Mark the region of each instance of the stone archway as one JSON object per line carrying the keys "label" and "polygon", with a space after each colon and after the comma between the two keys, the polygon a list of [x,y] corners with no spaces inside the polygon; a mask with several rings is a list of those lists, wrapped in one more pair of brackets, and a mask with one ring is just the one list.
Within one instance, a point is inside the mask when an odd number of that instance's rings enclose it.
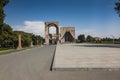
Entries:
{"label": "stone archway", "polygon": [[61,27],[60,30],[60,39],[61,43],[70,42],[74,42],[75,40],[75,27]]}
{"label": "stone archway", "polygon": [[[57,43],[59,40],[59,23],[57,22],[45,22],[45,40],[46,44],[57,44]],[[56,34],[53,35],[49,33],[49,29],[52,25],[53,26],[56,28]]]}
{"label": "stone archway", "polygon": [[69,32],[71,31],[66,31],[64,35],[65,41],[66,42],[74,42],[74,39],[71,33]]}

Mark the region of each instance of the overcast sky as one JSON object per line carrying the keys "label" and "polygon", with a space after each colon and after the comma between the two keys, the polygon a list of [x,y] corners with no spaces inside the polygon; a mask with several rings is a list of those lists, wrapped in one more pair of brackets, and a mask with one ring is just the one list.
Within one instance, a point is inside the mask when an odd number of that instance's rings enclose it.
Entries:
{"label": "overcast sky", "polygon": [[48,22],[57,21],[61,24],[59,25],[64,27],[71,26],[72,26],[76,28],[76,36],[79,34],[91,35],[95,37],[112,37],[109,35],[112,35],[116,37],[120,37],[120,18],[116,13],[114,9],[115,5],[114,4],[119,0],[10,0],[9,4],[5,7],[5,11],[6,15],[5,22],[11,25],[11,27],[15,30],[21,30],[39,35],[44,36],[44,22]]}

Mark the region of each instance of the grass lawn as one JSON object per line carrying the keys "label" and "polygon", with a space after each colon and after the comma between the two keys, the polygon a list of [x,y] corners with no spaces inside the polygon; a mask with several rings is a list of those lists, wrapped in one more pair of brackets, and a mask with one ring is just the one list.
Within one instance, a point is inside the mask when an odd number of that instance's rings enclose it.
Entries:
{"label": "grass lawn", "polygon": [[9,48],[0,48],[0,51],[11,49]]}
{"label": "grass lawn", "polygon": [[0,55],[8,54],[14,52],[16,52],[28,49],[36,47],[37,47],[39,46],[35,46],[33,47],[29,47],[23,48],[19,50],[13,49],[4,48],[0,48]]}
{"label": "grass lawn", "polygon": [[25,49],[24,48],[20,50],[12,49],[4,50],[0,51],[0,55],[7,54],[14,52],[20,51]]}

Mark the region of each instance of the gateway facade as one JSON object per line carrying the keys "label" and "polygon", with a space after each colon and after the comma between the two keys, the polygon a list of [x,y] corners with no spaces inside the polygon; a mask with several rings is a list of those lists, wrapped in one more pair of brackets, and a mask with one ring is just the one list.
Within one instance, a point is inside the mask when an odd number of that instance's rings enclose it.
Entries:
{"label": "gateway facade", "polygon": [[[74,42],[75,40],[75,27],[60,27],[59,29],[59,22],[45,22],[45,40],[46,44],[57,44],[58,42],[61,43],[70,42]],[[55,27],[56,29],[56,33],[54,34],[50,34],[49,31],[50,27]]]}

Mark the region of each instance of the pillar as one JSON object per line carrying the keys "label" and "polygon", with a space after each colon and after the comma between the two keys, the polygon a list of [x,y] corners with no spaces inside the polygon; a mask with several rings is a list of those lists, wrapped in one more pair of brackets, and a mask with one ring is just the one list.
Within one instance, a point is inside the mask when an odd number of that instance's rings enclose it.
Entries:
{"label": "pillar", "polygon": [[22,49],[21,42],[21,34],[19,34],[18,37],[18,45],[17,50]]}

